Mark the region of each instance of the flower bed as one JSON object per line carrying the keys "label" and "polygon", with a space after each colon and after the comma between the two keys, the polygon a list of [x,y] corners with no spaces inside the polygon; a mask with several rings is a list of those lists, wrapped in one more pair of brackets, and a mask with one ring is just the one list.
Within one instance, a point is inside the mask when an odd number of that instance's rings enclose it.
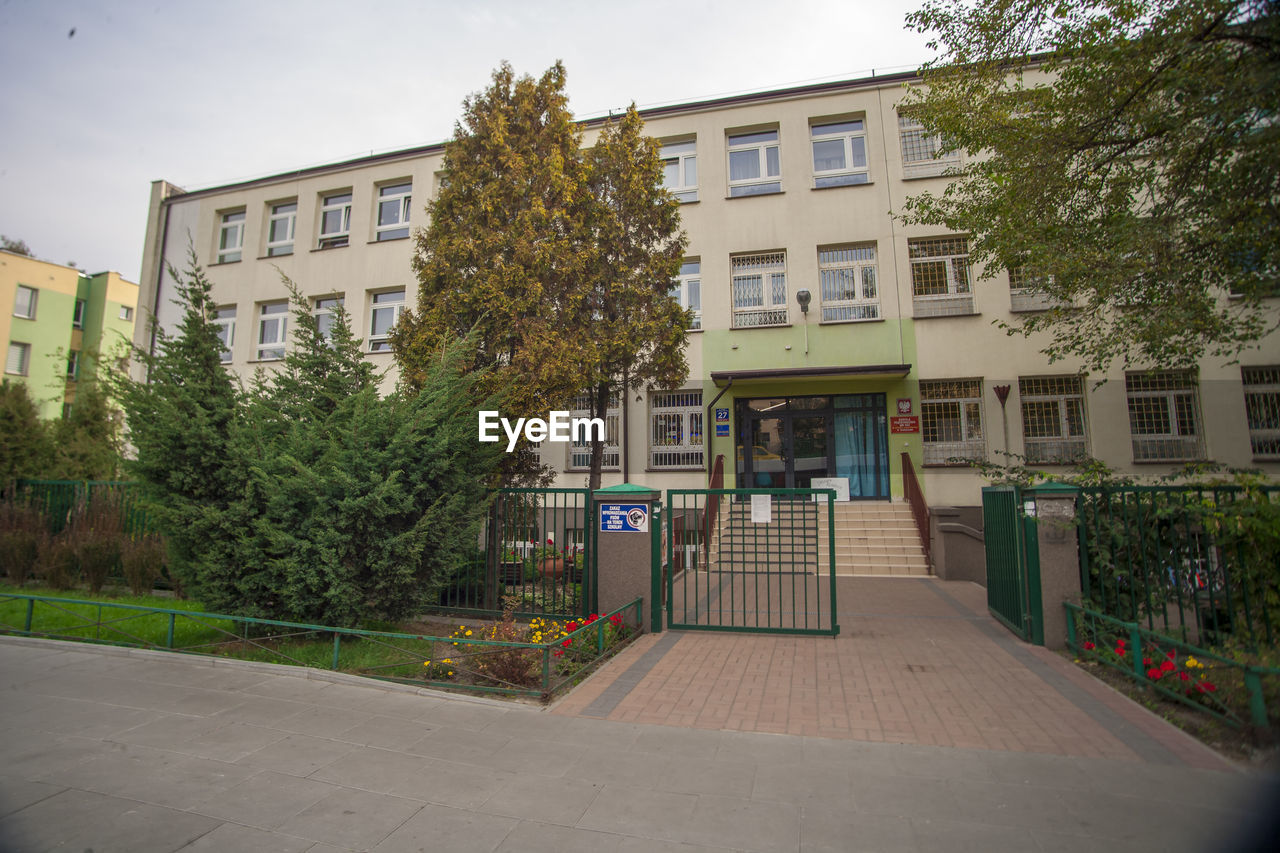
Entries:
{"label": "flower bed", "polygon": [[1265,667],[1195,647],[1181,641],[1067,602],[1068,646],[1079,656],[1102,664],[1124,673],[1164,697],[1202,711],[1233,727],[1269,733],[1280,727],[1280,669]]}

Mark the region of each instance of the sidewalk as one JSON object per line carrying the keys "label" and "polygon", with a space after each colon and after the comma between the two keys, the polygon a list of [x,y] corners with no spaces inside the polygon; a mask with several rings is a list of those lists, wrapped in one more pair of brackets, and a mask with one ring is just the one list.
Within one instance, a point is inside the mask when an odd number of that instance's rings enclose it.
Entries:
{"label": "sidewalk", "polygon": [[311,851],[667,851],[1218,850],[1224,838],[1261,811],[1254,779],[1239,772],[1124,759],[898,744],[653,725],[551,713],[537,707],[424,693],[351,677],[268,665],[5,637],[0,646],[0,849],[8,851]]}

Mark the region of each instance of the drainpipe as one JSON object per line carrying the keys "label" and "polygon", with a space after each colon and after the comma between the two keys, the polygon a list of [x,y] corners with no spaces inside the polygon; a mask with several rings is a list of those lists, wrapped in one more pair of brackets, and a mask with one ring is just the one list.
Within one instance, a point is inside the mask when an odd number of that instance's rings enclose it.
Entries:
{"label": "drainpipe", "polygon": [[[704,438],[706,473],[709,485],[712,472],[712,464],[713,456],[711,452],[711,439],[714,435],[714,428],[713,409],[716,403],[731,387],[733,382],[732,375],[726,385],[707,407],[706,419],[704,423]],[[712,426],[712,430],[709,434],[706,428],[708,425]]]}

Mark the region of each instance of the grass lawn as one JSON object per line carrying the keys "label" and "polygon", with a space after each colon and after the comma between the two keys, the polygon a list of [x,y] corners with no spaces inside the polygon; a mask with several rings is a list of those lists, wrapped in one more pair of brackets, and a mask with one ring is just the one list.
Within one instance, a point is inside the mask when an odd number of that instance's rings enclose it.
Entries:
{"label": "grass lawn", "polygon": [[[538,689],[493,679],[489,664],[493,659],[527,655],[533,672],[540,672],[543,652],[537,649],[515,650],[507,646],[448,637],[460,623],[433,619],[408,623],[381,634],[373,632],[348,633],[316,626],[263,625],[244,620],[205,614],[199,603],[167,597],[101,594],[93,597],[87,590],[58,591],[49,589],[0,585],[0,633],[25,634],[30,616],[29,635],[131,646],[169,648],[178,651],[344,671],[367,676],[438,683],[448,671],[447,685],[472,690],[501,690],[509,688],[524,694],[537,694]],[[453,660],[445,670],[424,668],[424,661]],[[39,596],[53,600],[30,602],[14,595]],[[136,608],[148,608],[174,612],[153,612]]]}

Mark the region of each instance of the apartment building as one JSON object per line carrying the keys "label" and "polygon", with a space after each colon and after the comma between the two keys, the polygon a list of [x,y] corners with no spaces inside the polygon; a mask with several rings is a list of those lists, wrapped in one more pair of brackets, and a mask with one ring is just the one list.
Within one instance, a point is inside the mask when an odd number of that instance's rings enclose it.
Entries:
{"label": "apartment building", "polygon": [[[620,394],[609,411],[604,485],[628,480],[659,488],[705,487],[714,459],[722,457],[726,485],[788,487],[838,483],[851,500],[901,501],[905,453],[931,506],[976,507],[984,480],[960,459],[1002,459],[1006,450],[1042,466],[1090,455],[1131,474],[1156,475],[1199,459],[1280,473],[1280,337],[1272,334],[1234,363],[1206,361],[1193,371],[1112,370],[1105,375],[1084,375],[1076,364],[1048,362],[1036,341],[1007,335],[994,324],[1045,308],[1017,272],[997,271],[988,281],[969,261],[966,235],[903,224],[891,215],[915,191],[942,188],[949,160],[935,157],[938,145],[896,106],[915,77],[901,73],[644,110],[647,132],[661,141],[666,184],[679,200],[690,246],[674,291],[693,314],[688,347],[689,377],[681,389]],[[425,202],[438,188],[444,146],[430,145],[187,193],[162,180],[153,185],[142,277],[142,304],[168,326],[176,322],[167,263],[183,267],[190,240],[213,282],[227,367],[243,375],[281,360],[290,344],[283,273],[304,288],[321,318],[341,301],[376,366],[394,371],[386,335],[405,304],[416,304],[410,231],[423,224]],[[546,443],[542,452],[563,485],[585,485],[590,448]],[[601,122],[584,121],[588,144]]]}
{"label": "apartment building", "polygon": [[73,404],[79,379],[95,374],[99,360],[133,340],[138,285],[111,271],[88,275],[78,269],[0,250],[0,303],[12,310],[0,312],[0,335],[6,342],[5,380],[25,383],[43,418],[59,418]]}

